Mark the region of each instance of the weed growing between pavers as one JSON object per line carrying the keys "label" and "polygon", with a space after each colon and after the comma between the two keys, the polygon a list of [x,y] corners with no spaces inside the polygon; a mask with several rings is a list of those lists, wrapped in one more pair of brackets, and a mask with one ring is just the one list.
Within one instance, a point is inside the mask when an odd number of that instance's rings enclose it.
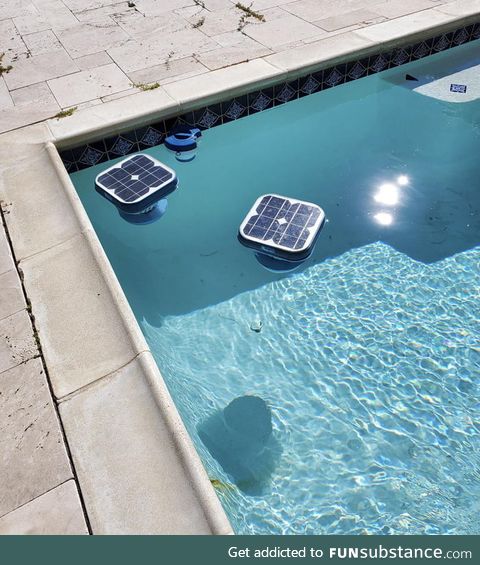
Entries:
{"label": "weed growing between pavers", "polygon": [[55,118],[59,119],[64,118],[70,116],[77,110],[77,106],[70,108],[67,110],[62,110],[52,117]]}
{"label": "weed growing between pavers", "polygon": [[137,88],[143,91],[146,91],[153,90],[160,87],[160,83],[156,82],[152,84],[138,83],[131,83],[133,87]]}
{"label": "weed growing between pavers", "polygon": [[4,51],[3,53],[0,53],[0,78],[4,73],[7,74],[13,68],[12,65],[3,66],[2,62],[3,58],[5,55]]}
{"label": "weed growing between pavers", "polygon": [[265,22],[266,20],[264,15],[256,11],[251,8],[252,4],[246,6],[240,2],[235,3],[235,7],[243,12],[242,16],[241,16],[238,24],[237,31],[242,31],[248,22],[248,18],[254,18],[261,22]]}

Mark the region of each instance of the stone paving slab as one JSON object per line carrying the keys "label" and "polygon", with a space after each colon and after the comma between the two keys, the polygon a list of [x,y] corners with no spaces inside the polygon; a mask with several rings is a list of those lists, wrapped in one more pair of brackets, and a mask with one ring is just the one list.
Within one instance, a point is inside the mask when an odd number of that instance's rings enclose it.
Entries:
{"label": "stone paving slab", "polygon": [[209,70],[202,62],[202,55],[195,57],[187,57],[173,61],[167,66],[164,63],[135,71],[128,72],[129,77],[133,83],[150,83],[161,82],[164,84],[170,80],[174,79],[185,78],[206,72]]}
{"label": "stone paving slab", "polygon": [[381,16],[391,19],[410,14],[431,8],[435,8],[439,6],[439,2],[436,0],[389,0],[382,3],[376,4],[372,7],[374,11]]}
{"label": "stone paving slab", "polygon": [[163,42],[159,42],[155,34],[146,35],[142,40],[136,41],[132,40],[120,46],[112,48],[107,51],[113,60],[126,72],[143,69],[161,62],[165,62],[167,67],[172,58],[170,54],[173,53],[177,59],[186,57],[206,51],[212,50],[218,47],[217,43],[197,29],[191,30],[181,30],[168,35]]}
{"label": "stone paving slab", "polygon": [[265,23],[247,27],[243,33],[254,39],[263,45],[273,48],[294,41],[315,37],[320,38],[328,34],[319,27],[293,15],[286,13],[285,16],[266,21]]}
{"label": "stone paving slab", "polygon": [[69,480],[15,510],[0,518],[0,535],[76,535],[89,534],[85,521],[75,481]]}
{"label": "stone paving slab", "polygon": [[55,116],[59,110],[59,105],[55,102],[53,103],[44,105],[42,104],[30,104],[26,106],[13,106],[12,108],[0,111],[0,133],[6,132],[17,129],[30,124],[34,124],[46,120]]}
{"label": "stone paving slab", "polygon": [[32,329],[29,316],[26,310],[21,310],[0,320],[0,375],[4,372],[22,363],[24,363],[38,354],[36,344],[32,334]]}
{"label": "stone paving slab", "polygon": [[420,31],[423,33],[425,29],[431,28],[454,21],[455,17],[440,11],[425,11],[414,13],[395,19],[390,20],[361,29],[356,32],[359,35],[368,39],[373,42],[389,41],[409,35]]}
{"label": "stone paving slab", "polygon": [[[6,20],[4,21],[0,21],[0,43],[1,49],[0,53],[2,56],[2,66],[12,66],[17,60],[21,60],[26,58],[28,54],[28,50],[20,35],[16,30],[11,20]],[[6,77],[5,72],[2,76]]]}
{"label": "stone paving slab", "polygon": [[25,34],[54,29],[58,30],[77,24],[77,19],[74,15],[65,5],[61,0],[32,0],[32,4],[27,4],[34,10],[26,14],[19,14],[12,19],[20,34]]}
{"label": "stone paving slab", "polygon": [[57,36],[67,52],[73,59],[79,57],[96,53],[103,50],[107,50],[115,46],[120,45],[128,40],[129,36],[125,33],[117,23],[113,21],[93,23],[88,22],[75,24],[75,26],[58,31]]}
{"label": "stone paving slab", "polygon": [[11,95],[12,99],[16,107],[28,107],[32,102],[37,108],[43,105],[52,107],[52,112],[60,109],[53,95],[51,90],[46,83],[41,82],[24,87],[11,91]]}
{"label": "stone paving slab", "polygon": [[23,35],[23,40],[32,56],[58,51],[63,49],[62,45],[52,30],[47,29],[47,30],[37,32]]}
{"label": "stone paving slab", "polygon": [[[0,225],[0,274],[6,273],[11,270],[15,267],[7,238],[2,225]],[[0,195],[0,202],[1,200],[1,193]]]}
{"label": "stone paving slab", "polygon": [[0,111],[2,110],[9,109],[14,107],[13,101],[3,77],[0,77]]}
{"label": "stone paving slab", "polygon": [[113,63],[87,70],[51,80],[47,82],[49,88],[60,105],[62,107],[74,106],[87,101],[98,99],[113,93],[128,89],[131,85],[131,82],[125,74]]}
{"label": "stone paving slab", "polygon": [[0,288],[2,297],[0,301],[0,321],[24,309],[25,307],[24,297],[19,278],[15,268],[0,275]]}
{"label": "stone paving slab", "polygon": [[385,20],[386,18],[373,11],[365,9],[361,9],[343,14],[334,16],[313,22],[318,26],[326,31],[331,32],[347,28],[354,25],[364,24],[371,25],[369,24],[379,23]]}
{"label": "stone paving slab", "polygon": [[186,29],[191,27],[185,19],[173,12],[166,17],[163,15],[152,16],[147,18],[142,14],[138,12],[129,12],[118,14],[112,16],[113,21],[125,32],[133,39],[141,40],[150,34],[155,34],[158,39],[165,36],[167,34]]}
{"label": "stone paving slab", "polygon": [[[72,477],[72,473],[63,441],[58,420],[51,399],[41,360],[36,357],[0,373],[0,473],[1,479],[0,490],[0,516],[6,514]],[[1,346],[3,339],[4,320],[0,324],[0,358],[2,357]],[[28,331],[17,319],[9,328],[10,333],[12,326]],[[28,316],[22,311],[23,320],[30,324]],[[32,356],[34,350],[31,346],[28,351],[28,358]],[[31,327],[27,328],[31,335]]]}
{"label": "stone paving slab", "polygon": [[480,13],[480,0],[459,0],[452,2],[443,2],[436,8],[440,11],[454,15],[458,17],[465,16],[470,14],[474,11]]}
{"label": "stone paving slab", "polygon": [[[0,199],[4,199],[5,218],[12,238],[15,242],[16,259],[21,260],[63,242],[79,233],[80,229],[62,186],[56,174],[51,169],[49,156],[44,148],[39,151],[36,143],[30,142],[20,133],[12,132],[0,140],[0,160],[3,170],[0,179]],[[40,170],[45,183],[37,183]],[[37,194],[36,200],[31,198],[32,189]],[[23,159],[19,157],[21,152]],[[41,128],[46,126],[35,126]]]}
{"label": "stone paving slab", "polygon": [[[229,65],[234,65],[252,60],[258,59],[273,52],[271,49],[251,39],[247,36],[243,36],[242,38],[237,40],[233,45],[228,46],[224,46],[220,49],[216,49],[199,54],[196,58],[199,62],[210,70],[215,70],[228,67],[224,66],[227,61]],[[177,77],[178,81],[188,77]]]}
{"label": "stone paving slab", "polygon": [[76,72],[79,68],[64,49],[53,53],[47,53],[35,56],[16,62],[12,70],[4,75],[5,80],[10,90],[12,90]]}
{"label": "stone paving slab", "polygon": [[96,67],[100,67],[109,64],[113,62],[109,55],[104,51],[100,51],[100,52],[88,55],[75,59],[75,62],[80,69],[83,70],[95,69]]}
{"label": "stone paving slab", "polygon": [[[26,290],[32,304],[32,310],[39,327],[39,336],[44,348],[45,357],[56,398],[61,398],[130,362],[139,353],[133,346],[123,326],[117,326],[115,330],[105,333],[104,328],[114,327],[112,320],[116,319],[115,301],[106,284],[98,265],[92,257],[85,234],[80,234],[62,243],[19,263],[25,274]],[[96,297],[95,303],[89,300],[90,295]],[[86,304],[92,309],[87,315]],[[71,346],[72,342],[76,345],[73,353]],[[66,356],[64,351],[72,351]],[[82,316],[76,315],[81,310]]]}
{"label": "stone paving slab", "polygon": [[11,18],[17,16],[34,16],[37,12],[35,6],[28,0],[0,0],[0,14],[2,15],[2,19],[5,18]]}

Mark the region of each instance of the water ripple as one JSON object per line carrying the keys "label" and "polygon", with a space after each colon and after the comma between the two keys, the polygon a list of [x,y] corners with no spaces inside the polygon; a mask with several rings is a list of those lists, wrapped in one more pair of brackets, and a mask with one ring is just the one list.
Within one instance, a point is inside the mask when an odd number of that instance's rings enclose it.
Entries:
{"label": "water ripple", "polygon": [[[480,360],[479,249],[474,249],[434,264],[417,263],[380,242],[353,250],[296,275],[239,295],[223,303],[182,316],[167,317],[159,329],[143,322],[143,329],[169,387],[211,477],[229,486],[218,493],[238,533],[363,534],[480,534],[480,470],[479,379]],[[241,492],[197,437],[197,426],[236,397],[253,393],[267,401],[273,412],[273,432],[282,446],[282,454],[266,489],[257,497]],[[257,320],[264,322],[260,333],[250,329]]]}

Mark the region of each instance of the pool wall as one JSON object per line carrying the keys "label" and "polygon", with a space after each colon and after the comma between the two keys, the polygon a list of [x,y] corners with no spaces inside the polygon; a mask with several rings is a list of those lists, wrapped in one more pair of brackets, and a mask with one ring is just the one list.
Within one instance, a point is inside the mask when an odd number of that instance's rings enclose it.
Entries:
{"label": "pool wall", "polygon": [[[141,128],[256,91],[297,80],[301,76],[387,52],[402,45],[421,43],[421,37],[437,37],[478,23],[480,6],[471,3],[448,14],[429,9],[395,28],[378,24],[375,29],[341,34],[323,42],[321,50],[314,44],[172,83],[161,88],[79,111],[69,118],[34,125],[0,136],[0,200],[22,278],[29,298],[46,364],[94,533],[168,533],[231,534],[231,528],[132,313],[123,292],[78,197],[57,151],[82,146],[94,146],[92,142]],[[478,31],[478,24],[466,32],[470,41]],[[341,81],[354,71],[350,64]],[[106,145],[102,159],[111,159]],[[80,165],[93,165],[88,159]]]}

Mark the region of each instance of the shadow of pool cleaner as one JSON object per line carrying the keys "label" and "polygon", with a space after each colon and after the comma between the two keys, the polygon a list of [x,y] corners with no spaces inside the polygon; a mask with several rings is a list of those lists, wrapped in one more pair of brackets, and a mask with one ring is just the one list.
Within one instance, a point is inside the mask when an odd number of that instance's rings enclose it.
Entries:
{"label": "shadow of pool cleaner", "polygon": [[224,470],[233,480],[240,490],[249,495],[261,495],[266,487],[280,457],[282,449],[272,430],[272,418],[271,411],[266,402],[259,397],[247,395],[234,399],[225,409],[215,412],[197,427],[199,436],[211,454],[220,464]]}

